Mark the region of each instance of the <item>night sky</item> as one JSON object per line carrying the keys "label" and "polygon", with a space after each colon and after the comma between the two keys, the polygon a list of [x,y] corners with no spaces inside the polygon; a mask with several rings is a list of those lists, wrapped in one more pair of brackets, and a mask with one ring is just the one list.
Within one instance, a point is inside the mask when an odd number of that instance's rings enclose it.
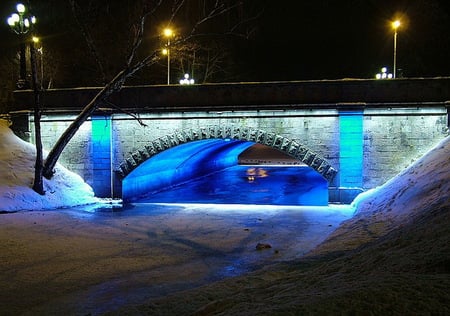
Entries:
{"label": "night sky", "polygon": [[450,33],[449,1],[428,1],[365,0],[343,1],[321,0],[319,1],[268,1],[267,7],[261,21],[261,30],[254,54],[258,63],[262,69],[261,77],[267,79],[328,79],[353,77],[360,78],[372,77],[383,65],[391,68],[393,57],[393,32],[389,24],[397,15],[404,23],[398,32],[397,62],[405,76],[437,76],[450,74]]}
{"label": "night sky", "polygon": [[[255,32],[247,39],[239,43],[239,50],[235,58],[239,68],[235,77],[240,81],[272,81],[318,79],[363,78],[373,78],[383,65],[392,68],[393,52],[393,32],[390,26],[390,21],[397,16],[404,22],[399,30],[398,37],[397,68],[401,69],[400,76],[411,77],[450,76],[450,64],[448,60],[450,53],[450,0],[347,0],[343,1],[331,0],[297,1],[289,0],[265,0],[255,1],[249,0],[257,9],[253,12],[263,12],[255,22]],[[0,28],[2,39],[0,55],[15,49],[17,41],[6,25],[6,19],[14,10],[15,1],[1,1],[0,10],[5,22]],[[53,37],[55,43],[59,35],[62,45],[67,45],[67,36],[61,36],[61,32],[51,15],[58,12],[48,12],[49,4],[57,6],[58,1],[48,0],[45,13],[35,12],[41,15],[40,28],[45,30],[46,36]],[[42,3],[29,1],[39,11]]]}

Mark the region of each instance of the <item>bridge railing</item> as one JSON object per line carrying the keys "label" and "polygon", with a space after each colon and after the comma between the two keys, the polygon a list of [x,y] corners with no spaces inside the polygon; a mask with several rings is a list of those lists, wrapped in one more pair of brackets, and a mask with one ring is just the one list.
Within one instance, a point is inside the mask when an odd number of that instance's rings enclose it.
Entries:
{"label": "bridge railing", "polygon": [[[354,106],[375,108],[380,107],[421,107],[450,106],[450,77],[441,77],[437,78],[409,78],[390,80],[352,79],[284,82],[234,83],[191,85],[163,85],[141,86],[126,86],[109,98],[109,102],[120,108],[130,111],[139,112],[202,111],[219,111],[247,109],[255,110],[304,109],[322,109],[331,108],[339,110]],[[101,87],[88,87],[84,88],[52,89],[43,91],[43,105],[44,111],[79,111],[100,91]],[[11,111],[26,110],[33,110],[34,96],[31,90],[14,91],[15,103]],[[103,107],[116,111],[110,104],[105,104]]]}

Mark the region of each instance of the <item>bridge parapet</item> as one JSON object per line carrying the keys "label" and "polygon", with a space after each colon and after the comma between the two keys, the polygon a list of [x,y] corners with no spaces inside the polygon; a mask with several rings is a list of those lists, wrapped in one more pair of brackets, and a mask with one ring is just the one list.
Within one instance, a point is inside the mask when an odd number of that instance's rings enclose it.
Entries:
{"label": "bridge parapet", "polygon": [[[389,80],[355,79],[279,82],[206,84],[196,85],[125,86],[107,100],[113,105],[128,111],[152,113],[157,112],[188,111],[212,111],[239,110],[306,109],[311,108],[318,109],[331,108],[339,110],[346,107],[347,103],[359,103],[371,108],[384,107],[404,107],[417,105],[426,106],[434,106],[450,102],[450,77],[438,78],[409,78]],[[43,105],[44,111],[80,111],[100,91],[100,87],[88,87],[68,89],[51,89],[43,92]],[[13,110],[33,110],[34,98],[31,90],[14,91],[15,104]],[[110,108],[111,112],[121,112],[105,103],[102,107]]]}

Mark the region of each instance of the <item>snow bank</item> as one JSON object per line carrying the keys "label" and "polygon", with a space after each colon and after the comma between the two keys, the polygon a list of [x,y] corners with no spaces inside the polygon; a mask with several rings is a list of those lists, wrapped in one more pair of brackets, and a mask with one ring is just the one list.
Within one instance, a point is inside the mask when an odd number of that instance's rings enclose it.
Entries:
{"label": "snow bank", "polygon": [[342,223],[339,228],[328,237],[322,245],[318,246],[310,255],[315,255],[320,253],[353,249],[365,243],[373,241],[397,228],[413,223],[416,218],[435,209],[450,207],[450,137],[446,137],[420,159],[380,187],[368,191],[359,195],[352,204],[355,208],[355,215],[350,219]]}
{"label": "snow bank", "polygon": [[56,172],[54,177],[50,180],[44,179],[44,189],[46,193],[43,197],[31,189],[33,183],[34,175],[35,154],[36,152],[35,146],[20,139],[10,129],[7,120],[0,120],[0,210],[4,211],[53,209],[63,207],[69,207],[79,205],[89,204],[98,202],[91,187],[83,181],[81,177],[59,164],[55,167]]}
{"label": "snow bank", "polygon": [[382,212],[397,221],[410,217],[424,208],[435,205],[440,205],[449,201],[450,183],[448,179],[450,167],[450,137],[447,137],[439,143],[424,156],[399,174],[380,187],[366,192],[358,196],[352,204],[356,207],[356,213],[378,212]]}

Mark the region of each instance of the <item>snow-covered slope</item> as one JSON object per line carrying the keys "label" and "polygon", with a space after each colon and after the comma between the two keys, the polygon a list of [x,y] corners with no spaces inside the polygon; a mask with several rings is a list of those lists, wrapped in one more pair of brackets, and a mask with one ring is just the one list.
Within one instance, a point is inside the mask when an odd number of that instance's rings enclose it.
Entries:
{"label": "snow-covered slope", "polygon": [[312,254],[316,254],[326,252],[352,249],[364,243],[378,238],[397,228],[412,223],[419,216],[438,208],[450,208],[450,137],[447,137],[420,159],[383,185],[359,195],[353,203],[356,209],[353,217],[344,223],[320,246]]}
{"label": "snow-covered slope", "polygon": [[0,211],[31,210],[36,210],[49,209],[94,203],[98,201],[94,196],[92,188],[83,181],[81,177],[65,168],[59,164],[56,165],[56,172],[54,177],[50,181],[44,178],[44,188],[47,193],[43,196],[39,195],[31,189],[33,182],[35,158],[35,146],[20,139],[11,131],[6,120],[0,120]]}

